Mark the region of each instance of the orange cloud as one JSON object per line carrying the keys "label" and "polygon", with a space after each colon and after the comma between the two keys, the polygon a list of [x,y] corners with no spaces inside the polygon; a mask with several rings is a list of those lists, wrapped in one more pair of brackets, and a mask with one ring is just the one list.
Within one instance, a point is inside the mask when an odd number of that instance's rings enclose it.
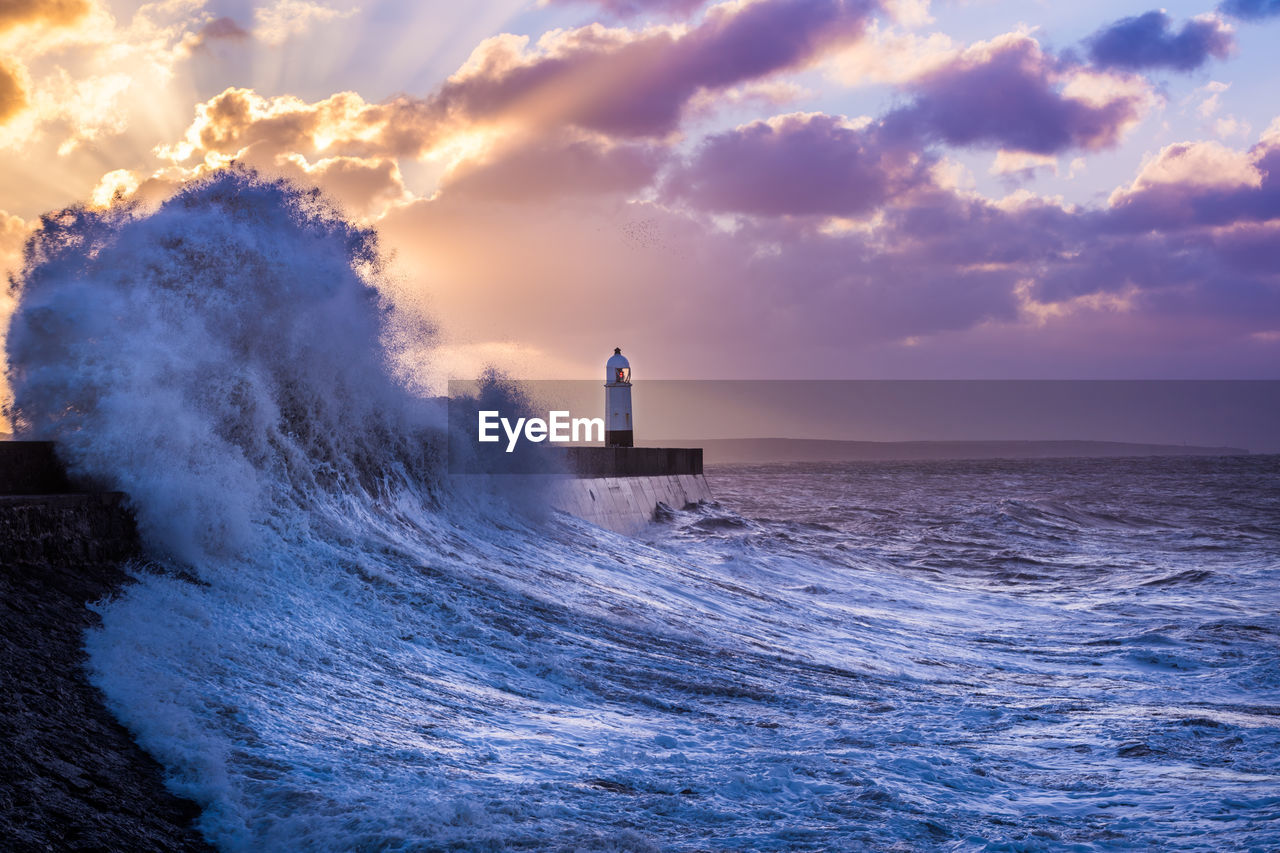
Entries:
{"label": "orange cloud", "polygon": [[316,185],[351,214],[363,218],[378,216],[391,203],[408,197],[398,167],[394,160],[382,158],[333,157],[310,163],[298,155],[294,155],[281,162],[277,162],[278,169],[272,170],[305,185]]}
{"label": "orange cloud", "polygon": [[10,274],[17,272],[21,266],[22,248],[27,237],[31,232],[31,226],[22,218],[0,210],[0,278],[6,278]]}
{"label": "orange cloud", "polygon": [[[420,155],[430,135],[425,129],[419,132],[414,108],[407,98],[383,104],[368,104],[356,93],[342,92],[312,104],[291,96],[264,97],[249,89],[230,88],[196,107],[196,117],[179,143],[158,147],[156,154],[173,165],[151,175],[153,182],[183,181],[236,161],[266,173],[322,188],[351,215],[363,218],[378,215],[386,205],[407,196],[396,157]],[[145,188],[144,179],[131,173],[131,180]]]}
{"label": "orange cloud", "polygon": [[[349,216],[363,220],[373,219],[381,215],[389,204],[410,199],[398,166],[393,159],[340,156],[310,161],[302,154],[288,153],[266,155],[253,150],[235,162],[254,168],[264,175],[287,179],[299,185],[318,187]],[[171,166],[150,173],[120,169],[105,174],[91,193],[91,202],[98,207],[107,207],[120,202],[135,202],[152,209],[171,196],[185,183],[223,167],[223,163],[207,164],[202,162],[191,167]]]}
{"label": "orange cloud", "polygon": [[27,95],[16,68],[0,64],[0,124],[3,124],[27,106]]}
{"label": "orange cloud", "polygon": [[[0,316],[0,352],[3,351],[4,337],[7,333],[10,317],[16,305],[7,283],[10,276],[15,275],[21,270],[23,246],[32,229],[31,225],[21,218],[0,210],[0,284]],[[0,410],[10,402],[10,390],[5,377],[5,371],[0,370]],[[10,426],[6,418],[0,415],[0,432],[9,432]]]}
{"label": "orange cloud", "polygon": [[190,57],[195,32],[212,17],[199,10],[198,0],[158,0],[138,6],[126,21],[118,21],[106,4],[92,0],[34,3],[0,0],[9,29],[0,31],[0,53],[5,53],[25,85],[27,106],[0,128],[0,149],[14,150],[29,161],[37,150],[67,155],[84,143],[120,135],[139,121],[152,125],[170,103],[174,93],[171,87],[180,62]]}
{"label": "orange cloud", "polygon": [[250,89],[231,87],[196,107],[196,116],[180,143],[156,150],[162,158],[181,163],[195,156],[208,159],[244,157],[251,148],[259,154],[326,153],[342,156],[416,156],[433,137],[431,123],[422,120],[422,103],[405,97],[382,104],[369,104],[354,92],[341,92],[311,104],[293,96],[263,97]]}
{"label": "orange cloud", "polygon": [[26,25],[41,25],[49,27],[67,26],[75,23],[87,14],[91,5],[85,0],[0,0],[0,33]]}

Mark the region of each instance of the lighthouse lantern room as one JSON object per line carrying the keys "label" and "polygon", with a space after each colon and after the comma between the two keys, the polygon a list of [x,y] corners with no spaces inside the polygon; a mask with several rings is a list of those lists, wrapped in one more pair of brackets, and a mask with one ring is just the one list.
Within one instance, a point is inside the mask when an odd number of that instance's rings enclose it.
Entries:
{"label": "lighthouse lantern room", "polygon": [[605,445],[613,447],[633,447],[633,435],[631,393],[631,372],[629,361],[621,353],[621,348],[616,348],[606,364],[605,405]]}

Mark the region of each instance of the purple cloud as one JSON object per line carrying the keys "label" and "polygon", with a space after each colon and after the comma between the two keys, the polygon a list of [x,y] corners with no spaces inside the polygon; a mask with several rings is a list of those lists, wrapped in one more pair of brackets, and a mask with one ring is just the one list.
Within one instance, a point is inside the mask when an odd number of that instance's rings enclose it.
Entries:
{"label": "purple cloud", "polygon": [[546,140],[500,152],[492,160],[476,165],[469,165],[446,177],[440,189],[451,196],[493,200],[524,201],[559,198],[571,195],[603,195],[636,191],[647,186],[653,179],[666,152],[654,146],[641,144],[608,145],[593,141],[579,140],[564,142]]}
{"label": "purple cloud", "polygon": [[199,35],[203,40],[221,39],[244,40],[250,38],[250,33],[232,18],[224,16],[214,19],[201,28]]}
{"label": "purple cloud", "polygon": [[1102,230],[1106,217],[1096,218],[1099,228],[1080,244],[1083,252],[1060,260],[1037,275],[1031,293],[1041,301],[1056,302],[1102,294],[1121,295],[1131,310],[1144,315],[1179,315],[1184,322],[1272,330],[1280,320],[1280,289],[1275,272],[1275,243],[1280,235],[1274,227],[1241,232],[1232,228],[1220,234],[1204,233],[1154,232],[1142,235],[1111,235]]}
{"label": "purple cloud", "polygon": [[1224,0],[1219,7],[1220,11],[1238,18],[1256,20],[1280,15],[1280,0]]}
{"label": "purple cloud", "polygon": [[883,205],[890,195],[928,181],[926,165],[910,152],[881,145],[874,130],[856,129],[838,117],[823,115],[793,115],[754,123],[710,137],[701,144],[690,162],[676,171],[666,183],[667,196],[684,199],[697,209],[762,215],[859,215]]}
{"label": "purple cloud", "polygon": [[435,108],[479,121],[516,115],[547,126],[568,124],[621,137],[663,136],[677,129],[686,104],[700,91],[719,90],[810,64],[827,50],[859,39],[877,6],[874,0],[764,0],[738,8],[713,8],[697,27],[683,35],[666,29],[619,37],[586,29],[570,33],[555,52],[526,62],[491,62],[480,71],[449,82],[432,101]]}
{"label": "purple cloud", "polygon": [[1248,159],[1232,168],[1196,156],[1198,152],[1217,148],[1211,143],[1173,145],[1161,152],[1156,164],[1172,163],[1176,169],[1181,160],[1185,164],[1170,179],[1147,183],[1128,190],[1115,198],[1107,215],[1107,229],[1127,234],[1156,231],[1169,232],[1218,227],[1241,223],[1261,223],[1280,218],[1280,143],[1259,144]]}
{"label": "purple cloud", "polygon": [[[874,126],[857,130],[835,116],[793,115],[755,123],[710,137],[664,183],[667,203],[683,202],[695,210],[746,214],[733,236],[741,257],[725,274],[775,304],[768,310],[796,318],[796,330],[821,335],[857,334],[869,340],[950,333],[988,323],[1024,322],[1038,311],[1051,318],[1100,313],[1126,317],[1135,328],[1165,317],[1170,335],[1265,334],[1280,327],[1280,217],[1280,143],[1272,139],[1244,153],[1212,142],[1168,146],[1105,207],[1069,208],[1035,197],[997,202],[943,188],[930,179],[930,158]],[[879,215],[868,228],[819,227],[810,217],[859,216],[874,211]]]}
{"label": "purple cloud", "polygon": [[[761,136],[766,153],[777,141],[756,125],[719,138],[694,157],[692,178],[687,195],[690,204],[709,209],[732,209],[759,215],[733,237],[742,241],[743,270],[732,274],[752,283],[753,291],[806,306],[804,321],[815,334],[856,333],[870,338],[947,333],[987,323],[1025,321],[1025,310],[1047,310],[1055,317],[1102,312],[1122,316],[1136,329],[1163,317],[1169,337],[1268,334],[1280,325],[1280,214],[1280,165],[1280,145],[1265,144],[1251,152],[1233,152],[1216,145],[1170,146],[1108,207],[1072,209],[1038,198],[998,203],[922,182],[903,195],[885,191],[884,179],[859,176],[880,215],[872,231],[819,229],[777,215],[798,212],[841,214],[849,211],[850,182],[836,170],[825,191],[806,174],[796,187],[760,185],[737,148]],[[837,141],[847,145],[854,160],[867,147],[866,135],[819,134],[822,155],[836,159]],[[809,116],[804,126],[808,134],[832,124]],[[777,251],[755,252],[752,245],[777,245]],[[814,174],[830,168],[815,157]],[[722,168],[711,164],[716,154],[727,159]],[[737,186],[728,185],[739,164]]]}
{"label": "purple cloud", "polygon": [[1181,71],[1189,71],[1200,67],[1212,57],[1225,58],[1234,44],[1231,32],[1222,22],[1212,18],[1187,21],[1177,33],[1172,29],[1172,19],[1163,11],[1156,10],[1139,16],[1124,18],[1094,34],[1088,41],[1090,58],[1097,66],[1106,68],[1135,69],[1165,67]]}
{"label": "purple cloud", "polygon": [[1064,93],[1062,79],[1081,69],[1044,54],[1034,40],[1017,35],[991,43],[984,51],[964,54],[914,82],[914,102],[886,117],[886,127],[894,134],[942,140],[950,145],[998,147],[1046,155],[1070,149],[1100,149],[1116,145],[1122,132],[1139,117],[1143,99],[1135,93],[1109,93],[1100,98],[1088,100]]}

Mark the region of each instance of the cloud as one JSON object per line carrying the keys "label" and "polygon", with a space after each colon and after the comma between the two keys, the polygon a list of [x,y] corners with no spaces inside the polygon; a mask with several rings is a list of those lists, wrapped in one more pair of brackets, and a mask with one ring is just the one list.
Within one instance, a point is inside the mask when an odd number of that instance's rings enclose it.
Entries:
{"label": "cloud", "polygon": [[249,89],[231,87],[198,106],[182,141],[156,149],[160,157],[187,168],[194,158],[211,168],[236,159],[263,167],[296,153],[310,160],[333,157],[422,159],[437,168],[443,186],[456,193],[548,195],[553,175],[568,193],[594,188],[611,193],[643,186],[658,170],[659,145],[668,143],[687,113],[705,111],[711,92],[730,101],[794,93],[774,86],[771,75],[809,65],[829,50],[858,39],[875,7],[869,0],[760,0],[716,6],[694,28],[661,26],[635,30],[594,25],[549,33],[531,48],[527,37],[506,34],[485,40],[437,91],[423,98],[403,96],[375,105],[347,91],[312,103],[289,95],[265,97]]}
{"label": "cloud", "polygon": [[1217,142],[1187,142],[1166,146],[1145,164],[1130,184],[1114,191],[1106,208],[1082,212],[1074,221],[1079,248],[1039,276],[1035,290],[1040,299],[1059,300],[1130,289],[1135,310],[1179,314],[1198,312],[1238,326],[1250,325],[1249,312],[1256,312],[1260,322],[1275,324],[1280,317],[1280,279],[1277,253],[1266,244],[1280,236],[1280,140],[1264,140],[1247,151],[1233,150]]}
{"label": "cloud", "polygon": [[[319,188],[350,217],[364,221],[377,218],[389,205],[409,199],[397,161],[389,158],[338,156],[310,160],[301,154],[273,152],[269,156],[250,151],[248,156],[235,160],[239,165],[248,166],[271,178],[284,178],[302,186]],[[140,202],[145,207],[153,207],[168,199],[186,183],[225,166],[198,163],[189,167],[171,166],[150,173],[120,169],[105,174],[91,194],[92,204],[105,208],[120,201]]]}
{"label": "cloud", "polygon": [[201,28],[200,35],[206,39],[219,39],[242,40],[247,38],[251,35],[233,19],[225,16],[211,20]]}
{"label": "cloud", "polygon": [[1236,151],[1216,142],[1187,142],[1167,146],[1145,165],[1131,184],[1115,191],[1110,198],[1109,226],[1123,233],[1154,231],[1176,233],[1201,228],[1263,222],[1280,217],[1280,140],[1269,140],[1264,136],[1264,140],[1248,151]]}
{"label": "cloud", "polygon": [[[0,0],[0,36],[6,36],[20,29],[25,30],[0,45],[7,55],[0,59],[0,125],[6,124],[30,105],[30,76],[27,66],[18,57],[20,40],[38,43],[40,38],[31,38],[28,28],[46,32],[70,27],[82,21],[92,9],[88,0]],[[0,136],[0,148],[4,140]]]}
{"label": "cloud", "polygon": [[1209,118],[1218,112],[1221,107],[1221,95],[1229,89],[1231,84],[1218,81],[1213,81],[1195,90],[1197,95],[1202,92],[1208,93],[1204,100],[1197,106],[1196,111],[1201,118]]}
{"label": "cloud", "polygon": [[706,0],[544,0],[543,5],[581,5],[587,1],[617,18],[628,18],[653,13],[668,15],[688,16],[705,4]]}
{"label": "cloud", "polygon": [[1185,142],[1166,146],[1149,162],[1145,164],[1129,188],[1129,193],[1166,185],[1177,185],[1183,187],[1260,187],[1263,178],[1251,153],[1230,149],[1216,142]]}
{"label": "cloud", "polygon": [[249,156],[251,149],[258,157],[299,152],[305,154],[328,153],[351,156],[417,156],[432,144],[438,135],[426,106],[411,98],[397,98],[383,104],[370,104],[353,92],[340,92],[312,103],[292,96],[264,97],[249,89],[231,87],[196,107],[194,120],[179,143],[158,148],[157,153],[165,159],[180,163],[198,155],[212,163]]}
{"label": "cloud", "polygon": [[394,160],[383,158],[333,157],[311,163],[299,155],[292,155],[267,168],[268,173],[287,177],[304,186],[313,185],[318,187],[352,216],[362,219],[378,216],[387,205],[408,197],[399,168]]}
{"label": "cloud", "polygon": [[254,15],[254,33],[265,44],[278,45],[295,36],[305,33],[315,25],[350,17],[359,11],[358,7],[340,10],[306,0],[278,0],[273,5],[256,8]]}
{"label": "cloud", "polygon": [[[33,223],[28,223],[21,217],[10,214],[0,209],[0,351],[3,351],[4,338],[7,333],[10,317],[17,304],[8,285],[9,277],[21,271],[23,247],[33,228]],[[0,412],[10,401],[11,396],[6,377],[7,371],[0,370]],[[8,432],[11,428],[6,418],[0,413],[0,432]]]}
{"label": "cloud", "polygon": [[1171,17],[1161,9],[1133,17],[1124,18],[1100,30],[1087,40],[1090,57],[1097,67],[1133,70],[1161,67],[1182,71],[1194,70],[1207,62],[1211,57],[1226,58],[1235,43],[1230,28],[1216,17],[1202,17],[1185,22],[1180,30],[1174,31]]}
{"label": "cloud", "polygon": [[1096,150],[1115,146],[1124,132],[1140,118],[1150,94],[1140,80],[1091,71],[1045,54],[1035,40],[1023,34],[1009,34],[972,46],[961,55],[910,83],[914,101],[887,116],[886,123],[894,133],[940,140],[952,145],[994,147],[1045,155],[1072,149]]}
{"label": "cloud", "polygon": [[458,165],[442,178],[441,191],[447,195],[513,201],[553,200],[573,195],[597,195],[622,194],[639,191],[652,182],[667,153],[661,147],[643,143],[612,143],[599,138],[544,139],[500,149],[491,157],[472,160]]}
{"label": "cloud", "polygon": [[38,25],[45,27],[55,27],[68,26],[77,22],[90,11],[90,3],[86,0],[0,0],[0,33],[23,26]]}
{"label": "cloud", "polygon": [[[440,196],[391,209],[379,230],[397,247],[403,271],[428,270],[435,308],[459,337],[483,340],[513,336],[539,349],[556,352],[599,350],[599,328],[654,354],[650,369],[657,375],[687,375],[687,364],[727,375],[788,376],[850,359],[850,349],[883,347],[908,336],[927,336],[972,329],[990,322],[1015,322],[1020,314],[1017,285],[1057,251],[1070,215],[1052,204],[1032,201],[1011,209],[939,189],[914,191],[910,201],[850,228],[825,228],[812,218],[745,216],[729,231],[712,218],[669,204],[627,203],[584,197],[531,217],[527,207]],[[770,347],[725,346],[742,338],[748,329],[750,339],[771,341]],[[602,293],[624,299],[628,309],[620,315]]]}
{"label": "cloud", "polygon": [[936,32],[923,36],[912,33],[901,33],[880,26],[879,22],[873,22],[868,29],[867,37],[860,43],[834,54],[828,63],[830,76],[844,85],[851,86],[888,83],[897,85],[907,83],[953,61],[962,52],[952,39],[944,33]]}
{"label": "cloud", "polygon": [[213,44],[222,43],[243,43],[252,38],[251,33],[245,29],[231,17],[222,16],[208,21],[195,33],[190,35],[185,42],[186,47],[191,51],[207,49]]}
{"label": "cloud", "polygon": [[859,127],[842,118],[819,114],[790,114],[748,124],[703,140],[690,162],[676,171],[666,183],[666,196],[684,201],[701,210],[769,216],[790,215],[860,216],[882,206],[888,199],[928,181],[928,164],[916,152],[883,145],[875,128]]}
{"label": "cloud", "polygon": [[31,24],[4,34],[0,46],[25,78],[28,107],[0,128],[0,148],[25,152],[38,148],[66,156],[87,142],[97,142],[122,133],[138,118],[153,123],[167,108],[172,94],[168,87],[180,62],[191,55],[192,28],[202,26],[209,17],[199,10],[199,0],[157,0],[138,6],[124,25],[118,22],[107,7],[98,2],[70,3],[63,0],[33,4],[0,0],[0,6],[11,19]]}
{"label": "cloud", "polygon": [[1215,120],[1213,127],[1215,134],[1223,139],[1238,136],[1243,136],[1247,137],[1252,129],[1250,123],[1233,116],[1225,116]]}
{"label": "cloud", "polygon": [[[654,353],[651,371],[676,376],[689,362],[706,371],[765,376],[797,375],[816,363],[902,364],[902,347],[916,353],[915,369],[936,375],[960,369],[941,342],[962,340],[998,371],[1001,345],[1070,373],[1072,364],[1124,376],[1195,347],[1219,347],[1234,366],[1274,345],[1266,335],[1280,327],[1280,193],[1268,176],[1280,173],[1280,123],[1250,150],[1239,150],[1214,142],[1189,142],[1159,150],[1106,204],[1078,208],[1021,190],[997,201],[940,181],[942,159],[885,133],[880,123],[821,114],[789,114],[712,134],[663,176],[673,151],[659,141],[613,139],[580,131],[492,139],[447,170],[434,197],[411,199],[389,157],[338,153],[328,131],[349,125],[344,138],[355,146],[367,103],[330,102],[332,123],[306,126],[305,143],[329,140],[329,157],[294,152],[259,137],[248,152],[365,210],[397,257],[397,276],[446,323],[453,346],[490,351],[494,342],[516,340],[543,359],[596,350],[618,337]],[[1064,345],[1049,358],[1035,349],[1036,336],[1090,341],[1085,354]],[[1048,155],[998,154],[1011,169],[1050,167]],[[746,331],[775,344],[767,348],[725,346]],[[146,185],[139,175],[114,176],[119,186]],[[626,301],[621,315],[602,294]],[[686,342],[670,357],[672,338]],[[606,324],[610,341],[596,340]]]}
{"label": "cloud", "polygon": [[196,116],[181,144],[164,148],[162,155],[175,161],[209,153],[233,155],[251,145],[283,151],[307,148],[356,156],[422,156],[460,136],[482,132],[556,136],[570,129],[617,138],[665,137],[676,130],[684,111],[699,94],[756,82],[778,72],[805,66],[829,49],[858,38],[874,5],[856,0],[760,0],[747,4],[727,4],[711,9],[703,22],[693,29],[653,27],[638,31],[591,26],[550,33],[530,50],[526,36],[500,35],[483,41],[438,91],[425,98],[402,97],[374,105],[347,91],[310,104],[292,96],[263,97],[249,89],[229,88],[196,108]]}
{"label": "cloud", "polygon": [[[7,279],[8,275],[19,270],[22,263],[22,248],[32,229],[32,225],[27,223],[22,217],[10,214],[6,211],[0,209],[0,279]],[[0,322],[0,329],[4,328],[4,324]]]}
{"label": "cloud", "polygon": [[1058,160],[1057,156],[1034,154],[1025,152],[998,150],[989,170],[990,174],[1023,179],[1028,179],[1034,177],[1037,170],[1045,170],[1057,175],[1058,169]]}
{"label": "cloud", "polygon": [[1220,11],[1238,18],[1253,20],[1266,18],[1280,15],[1280,0],[1225,0],[1219,6]]}
{"label": "cloud", "polygon": [[19,75],[20,71],[16,68],[0,63],[0,125],[5,123],[25,108],[28,102],[26,90]]}
{"label": "cloud", "polygon": [[[685,362],[728,374],[797,375],[813,364],[851,364],[854,350],[892,360],[906,347],[923,353],[938,341],[1019,329],[1091,340],[1142,328],[1155,354],[1186,340],[1252,340],[1280,328],[1275,240],[1280,218],[1280,123],[1248,151],[1210,142],[1186,142],[1157,151],[1103,204],[1073,206],[1021,190],[996,201],[945,175],[954,166],[944,145],[990,148],[993,173],[1023,177],[1048,169],[1082,170],[1075,152],[1112,147],[1153,102],[1151,87],[1137,75],[1110,71],[1047,52],[1029,35],[1013,33],[962,50],[946,40],[892,35],[869,27],[874,6],[821,0],[759,0],[714,6],[698,23],[630,28],[591,25],[531,38],[504,34],[482,43],[455,75],[429,94],[372,103],[349,91],[314,100],[231,87],[200,104],[181,141],[159,148],[160,169],[108,172],[94,196],[108,205],[116,193],[150,203],[188,179],[234,160],[322,188],[354,215],[375,223],[399,257],[401,278],[417,285],[447,326],[485,352],[495,341],[518,340],[532,353],[595,352],[601,327],[660,352],[674,337],[690,343],[653,370],[675,376]],[[881,120],[797,112],[727,128],[726,101],[786,82],[785,73],[848,55],[854,44],[900,56],[906,68],[883,78],[899,87],[901,101]],[[701,139],[685,137],[714,109],[716,131]],[[771,340],[770,348],[725,345],[748,338]],[[243,39],[232,22],[225,38]]]}
{"label": "cloud", "polygon": [[536,50],[527,51],[527,39],[506,35],[487,40],[434,97],[435,106],[450,116],[478,123],[516,120],[526,127],[572,126],[617,137],[661,137],[676,131],[686,105],[700,92],[715,91],[809,65],[829,51],[859,39],[876,7],[870,0],[760,0],[750,3],[727,3],[711,8],[702,22],[693,28],[653,27],[638,31],[609,29],[597,25],[553,33],[540,40]]}
{"label": "cloud", "polygon": [[[1244,153],[1210,142],[1168,147],[1146,164],[1134,181],[1105,207],[1073,208],[1023,192],[999,203],[961,194],[927,194],[908,206],[887,209],[882,245],[905,248],[905,264],[918,264],[916,273],[959,284],[981,270],[1011,285],[1010,295],[1024,321],[1074,325],[1083,316],[1120,313],[1133,315],[1135,326],[1156,324],[1167,337],[1204,334],[1211,324],[1217,327],[1213,334],[1246,334],[1275,327],[1280,318],[1280,280],[1277,251],[1267,241],[1280,236],[1280,186],[1270,185],[1270,168],[1280,165],[1280,150],[1264,144]],[[995,291],[985,291],[990,314],[1000,305]],[[859,263],[872,267],[881,261],[864,257]]]}

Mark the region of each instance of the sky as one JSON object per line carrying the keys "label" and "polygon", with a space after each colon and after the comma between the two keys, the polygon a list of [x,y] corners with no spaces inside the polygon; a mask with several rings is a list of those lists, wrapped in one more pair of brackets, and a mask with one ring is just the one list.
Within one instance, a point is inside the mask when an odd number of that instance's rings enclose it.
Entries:
{"label": "sky", "polygon": [[1140,2],[1004,2],[1000,0],[499,0],[493,2],[244,0],[0,0],[0,267],[17,274],[23,242],[46,213],[69,205],[158,204],[184,182],[235,161],[324,191],[353,219],[377,229],[389,260],[388,295],[434,317],[443,344],[421,354],[436,379],[471,376],[487,363],[524,378],[594,377],[615,345],[630,355],[637,379],[1249,379],[1280,378],[1280,1],[1200,0],[1156,8]]}

